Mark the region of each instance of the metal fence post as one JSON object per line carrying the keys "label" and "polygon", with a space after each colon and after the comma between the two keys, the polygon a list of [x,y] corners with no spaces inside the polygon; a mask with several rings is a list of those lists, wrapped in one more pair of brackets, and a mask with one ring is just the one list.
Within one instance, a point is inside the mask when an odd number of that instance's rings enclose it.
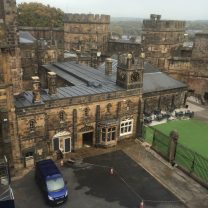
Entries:
{"label": "metal fence post", "polygon": [[196,156],[196,152],[194,155],[194,159],[193,159],[190,171],[190,173],[194,172],[195,162]]}

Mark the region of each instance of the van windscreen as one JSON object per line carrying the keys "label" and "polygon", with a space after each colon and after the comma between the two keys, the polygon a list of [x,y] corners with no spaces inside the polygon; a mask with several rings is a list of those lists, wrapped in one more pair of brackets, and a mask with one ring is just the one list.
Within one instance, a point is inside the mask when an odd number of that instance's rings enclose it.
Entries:
{"label": "van windscreen", "polygon": [[56,178],[50,179],[49,178],[46,182],[47,186],[49,192],[54,192],[59,190],[63,188],[64,188],[65,185],[64,182],[63,178],[59,177]]}

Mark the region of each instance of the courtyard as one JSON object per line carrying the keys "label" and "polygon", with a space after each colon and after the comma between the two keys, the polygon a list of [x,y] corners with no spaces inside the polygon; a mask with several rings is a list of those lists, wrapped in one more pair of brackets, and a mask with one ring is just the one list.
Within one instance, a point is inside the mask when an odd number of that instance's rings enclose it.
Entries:
{"label": "courtyard", "polygon": [[[64,178],[68,181],[69,193],[69,198],[67,202],[59,207],[69,207],[73,208],[86,207],[90,208],[94,207],[105,208],[103,207],[122,208],[126,207],[131,208],[138,207],[139,203],[144,199],[145,208],[158,207],[162,207],[166,208],[171,207],[185,207],[180,200],[163,186],[153,177],[140,166],[136,162],[126,155],[123,151],[119,150],[108,153],[86,158],[81,162],[78,162],[72,165],[66,166],[61,168]],[[43,198],[37,186],[34,181],[34,171],[32,171],[21,179],[14,182],[13,185],[16,207],[19,208],[48,207],[44,202]],[[113,166],[114,173],[112,176],[109,172]]]}

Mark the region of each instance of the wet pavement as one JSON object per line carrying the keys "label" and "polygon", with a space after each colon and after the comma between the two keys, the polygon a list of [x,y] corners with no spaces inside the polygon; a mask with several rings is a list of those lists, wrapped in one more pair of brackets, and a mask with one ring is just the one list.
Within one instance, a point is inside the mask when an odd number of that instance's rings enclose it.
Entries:
{"label": "wet pavement", "polygon": [[[149,207],[173,208],[184,206],[180,203],[178,203],[179,199],[188,207],[193,208],[208,208],[208,190],[195,181],[176,167],[173,167],[156,153],[150,149],[149,145],[137,139],[121,142],[115,147],[105,149],[99,148],[91,148],[81,149],[75,153],[71,153],[70,158],[76,159],[76,164],[72,167],[67,167],[61,168],[64,176],[67,180],[70,188],[70,196],[68,202],[61,207],[64,208],[68,207],[76,208],[87,207],[92,208],[96,207],[115,208],[131,207],[132,208],[137,207],[142,199],[147,200],[144,208]],[[39,190],[34,181],[33,170],[23,177],[23,174],[13,179],[14,181],[12,185],[14,190],[16,205],[17,208],[41,208],[48,207],[45,203]],[[117,174],[112,177],[109,173],[109,169],[112,165]],[[201,112],[200,108],[197,112]],[[167,203],[163,201],[170,201]],[[151,174],[154,178],[150,177]]]}
{"label": "wet pavement", "polygon": [[194,208],[208,208],[208,190],[195,181],[183,172],[176,167],[172,167],[169,163],[159,156],[159,155],[149,148],[149,146],[144,143],[142,143],[138,140],[136,140],[135,144],[124,148],[124,152],[145,169],[149,173],[154,176],[157,180],[184,202],[187,207]]}
{"label": "wet pavement", "polygon": [[[159,207],[163,208],[176,207],[174,208],[184,207],[181,201],[169,191],[165,188],[139,165],[122,151],[120,150],[108,153],[85,158],[81,161],[69,166],[60,167],[65,179],[68,181],[69,191],[69,198],[67,202],[59,207],[64,208],[68,207],[73,208],[79,208],[83,207],[88,208],[92,208],[96,207],[103,208],[109,207],[110,208],[137,208],[142,199],[144,200],[145,208]],[[16,206],[18,208],[34,208],[41,207],[39,208],[49,207],[45,203],[43,198],[34,180],[34,169],[23,178],[13,182],[13,186]],[[110,168],[113,167],[113,175],[110,174]]]}

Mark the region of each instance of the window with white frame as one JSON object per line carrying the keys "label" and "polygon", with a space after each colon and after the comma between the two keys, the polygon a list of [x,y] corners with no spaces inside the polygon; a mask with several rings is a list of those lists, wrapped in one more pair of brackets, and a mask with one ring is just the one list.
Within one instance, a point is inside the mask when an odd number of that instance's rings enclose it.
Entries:
{"label": "window with white frame", "polygon": [[133,119],[125,119],[127,120],[123,120],[120,124],[120,136],[129,135],[127,134],[132,134],[133,130]]}

